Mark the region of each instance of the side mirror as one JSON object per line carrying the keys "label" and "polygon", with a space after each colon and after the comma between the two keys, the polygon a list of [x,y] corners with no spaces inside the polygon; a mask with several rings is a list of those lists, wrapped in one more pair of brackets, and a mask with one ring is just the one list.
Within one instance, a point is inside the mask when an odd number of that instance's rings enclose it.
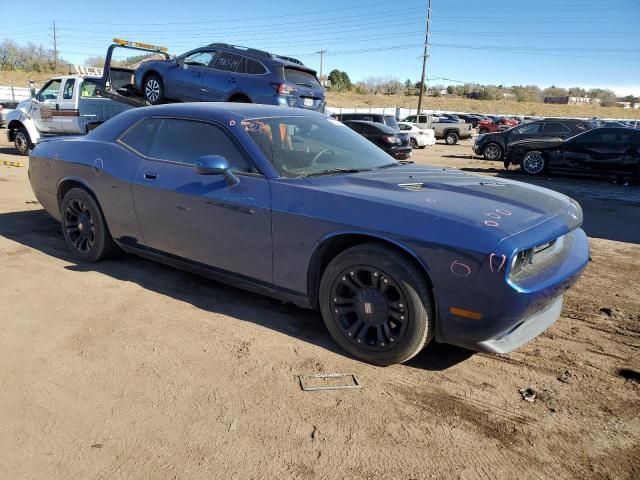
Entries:
{"label": "side mirror", "polygon": [[195,164],[194,168],[196,172],[201,175],[224,175],[226,183],[231,186],[238,184],[240,181],[236,175],[234,175],[230,168],[228,161],[223,156],[217,155],[209,155],[201,157]]}

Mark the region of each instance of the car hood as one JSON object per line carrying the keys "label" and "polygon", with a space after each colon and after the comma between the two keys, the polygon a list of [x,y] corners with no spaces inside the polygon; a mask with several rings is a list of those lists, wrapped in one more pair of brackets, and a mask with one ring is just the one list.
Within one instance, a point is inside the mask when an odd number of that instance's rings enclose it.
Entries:
{"label": "car hood", "polygon": [[[325,191],[353,198],[366,199],[373,202],[425,214],[424,221],[439,222],[447,221],[492,232],[500,240],[517,234],[553,218],[558,219],[567,231],[578,227],[582,221],[582,213],[578,204],[564,195],[544,188],[510,180],[479,176],[453,169],[406,165],[349,175],[319,177],[306,179],[311,185]],[[471,231],[462,230],[467,234]]]}

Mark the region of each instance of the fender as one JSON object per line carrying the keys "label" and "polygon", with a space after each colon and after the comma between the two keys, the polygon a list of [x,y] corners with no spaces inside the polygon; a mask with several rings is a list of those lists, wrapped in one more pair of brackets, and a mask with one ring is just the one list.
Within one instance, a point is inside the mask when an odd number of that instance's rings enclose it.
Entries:
{"label": "fender", "polygon": [[7,114],[7,126],[10,136],[11,141],[13,138],[13,132],[16,128],[23,127],[26,129],[30,137],[32,144],[35,145],[39,142],[42,136],[35,126],[35,123],[25,108],[17,108]]}
{"label": "fender", "polygon": [[56,186],[56,193],[58,200],[58,207],[60,208],[62,203],[61,186],[67,182],[71,182],[79,184],[83,186],[93,197],[96,201],[100,205],[99,201],[95,192],[93,188],[83,179],[78,177],[72,176],[68,176],[61,178]]}

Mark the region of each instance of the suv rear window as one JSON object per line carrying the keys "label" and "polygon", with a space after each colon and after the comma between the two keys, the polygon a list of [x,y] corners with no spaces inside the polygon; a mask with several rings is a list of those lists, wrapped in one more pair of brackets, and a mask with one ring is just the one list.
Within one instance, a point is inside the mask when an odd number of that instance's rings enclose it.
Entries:
{"label": "suv rear window", "polygon": [[311,73],[306,71],[293,68],[285,67],[284,70],[285,76],[285,80],[292,83],[299,85],[311,87],[319,87],[320,85],[318,81],[315,76]]}
{"label": "suv rear window", "polygon": [[396,130],[400,130],[399,126],[395,117],[390,115],[385,115],[384,118],[385,124],[395,129]]}

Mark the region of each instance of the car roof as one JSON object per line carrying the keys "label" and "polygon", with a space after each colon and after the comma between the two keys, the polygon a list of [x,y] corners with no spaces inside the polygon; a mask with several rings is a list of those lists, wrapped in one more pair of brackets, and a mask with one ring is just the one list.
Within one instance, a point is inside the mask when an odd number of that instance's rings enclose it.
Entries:
{"label": "car roof", "polygon": [[395,129],[382,123],[369,121],[359,120],[347,120],[342,123],[349,124],[359,124],[371,126],[376,128],[385,133],[398,133]]}
{"label": "car roof", "polygon": [[142,119],[156,117],[170,117],[217,122],[231,126],[246,119],[294,117],[327,118],[324,114],[304,109],[271,105],[225,102],[196,102],[192,103],[178,103],[144,107],[130,109],[121,113],[104,123],[101,127],[90,132],[91,137],[95,139],[101,139],[110,141],[122,133],[122,131]]}

